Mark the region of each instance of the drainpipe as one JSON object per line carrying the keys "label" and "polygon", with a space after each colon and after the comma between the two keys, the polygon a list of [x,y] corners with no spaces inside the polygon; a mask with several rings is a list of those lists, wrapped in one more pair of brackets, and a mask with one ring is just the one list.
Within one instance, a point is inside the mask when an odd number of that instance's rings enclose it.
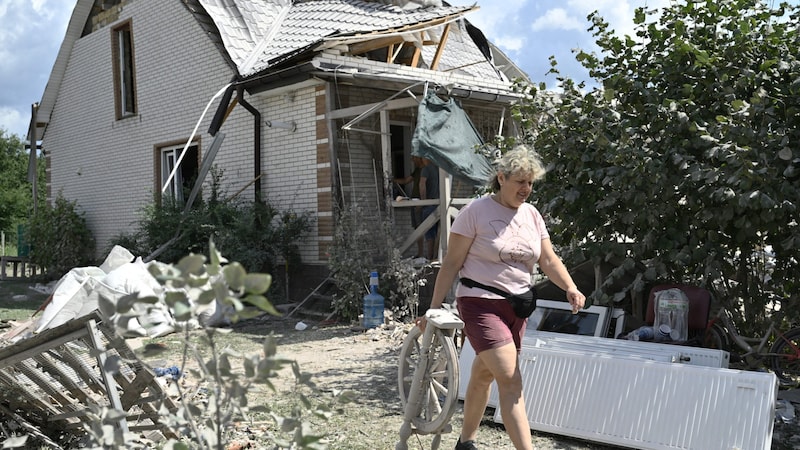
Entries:
{"label": "drainpipe", "polygon": [[254,196],[256,202],[260,203],[262,195],[261,192],[261,113],[244,99],[244,87],[240,85],[237,88],[237,97],[240,104],[254,116],[254,191],[255,189]]}

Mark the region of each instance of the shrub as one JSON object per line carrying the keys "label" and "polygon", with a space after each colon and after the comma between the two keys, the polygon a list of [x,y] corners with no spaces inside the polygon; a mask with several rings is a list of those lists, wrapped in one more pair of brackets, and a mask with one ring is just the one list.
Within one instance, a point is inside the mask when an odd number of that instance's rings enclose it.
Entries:
{"label": "shrub", "polygon": [[29,237],[31,247],[30,254],[31,262],[45,269],[48,277],[54,279],[58,279],[74,267],[86,266],[93,264],[94,250],[94,240],[82,214],[77,211],[76,202],[67,201],[60,192],[52,205],[44,205],[32,217],[30,226]]}
{"label": "shrub", "polygon": [[[224,173],[218,169],[212,169],[211,190],[208,201],[199,201],[184,213],[184,206],[171,199],[165,199],[161,204],[151,203],[143,208],[137,231],[130,235],[120,234],[113,240],[108,250],[115,245],[121,245],[138,255],[149,256],[162,262],[175,263],[186,253],[204,254],[209,252],[208,243],[210,238],[215,241],[220,251],[233,256],[248,271],[272,273],[282,264],[287,275],[302,263],[297,241],[311,228],[312,216],[306,212],[282,211],[267,202],[237,202],[233,200],[219,200],[226,194],[219,188]],[[274,280],[278,292],[282,292],[282,280]]]}
{"label": "shrub", "polygon": [[369,274],[373,269],[379,272],[379,292],[386,300],[386,305],[391,308],[396,318],[401,319],[416,316],[419,299],[419,287],[423,279],[424,268],[415,267],[410,259],[402,257],[398,249],[397,240],[393,234],[393,227],[390,221],[370,218],[359,205],[355,204],[338,211],[334,239],[328,264],[338,291],[333,297],[333,309],[342,319],[354,321],[363,310],[363,297],[369,292],[368,285]]}

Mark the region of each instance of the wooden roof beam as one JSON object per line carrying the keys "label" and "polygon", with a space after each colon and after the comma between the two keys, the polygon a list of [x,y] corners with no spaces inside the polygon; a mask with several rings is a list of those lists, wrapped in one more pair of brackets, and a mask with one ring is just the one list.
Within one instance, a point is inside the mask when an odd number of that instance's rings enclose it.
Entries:
{"label": "wooden roof beam", "polygon": [[438,65],[440,60],[448,38],[451,26],[449,22],[445,27],[439,40],[439,43],[437,49],[431,62],[430,69],[433,70],[438,70]]}
{"label": "wooden roof beam", "polygon": [[406,41],[400,36],[393,36],[391,37],[381,38],[377,39],[350,45],[349,53],[354,56],[369,52],[377,49],[404,43]]}

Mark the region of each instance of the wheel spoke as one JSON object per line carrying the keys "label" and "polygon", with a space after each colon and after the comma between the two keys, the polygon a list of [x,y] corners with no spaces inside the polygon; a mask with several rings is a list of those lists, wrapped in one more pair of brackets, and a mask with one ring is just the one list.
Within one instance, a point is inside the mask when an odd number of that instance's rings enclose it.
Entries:
{"label": "wheel spoke", "polygon": [[428,409],[433,411],[436,415],[441,414],[442,410],[439,398],[433,388],[428,390],[429,400],[429,407]]}
{"label": "wheel spoke", "polygon": [[[440,330],[436,330],[428,352],[425,358],[426,364],[422,364],[422,343],[423,335],[418,328],[413,328],[407,337],[400,355],[398,371],[399,392],[404,408],[408,407],[407,403],[410,389],[416,376],[421,376],[422,385],[419,394],[419,405],[415,412],[416,417],[412,421],[413,425],[422,432],[435,433],[441,430],[449,421],[456,408],[458,385],[458,356],[452,339]],[[422,374],[417,372],[424,365],[425,369]]]}
{"label": "wheel spoke", "polygon": [[436,380],[431,380],[432,391],[435,391],[436,394],[446,396],[449,391],[448,390],[446,386]]}

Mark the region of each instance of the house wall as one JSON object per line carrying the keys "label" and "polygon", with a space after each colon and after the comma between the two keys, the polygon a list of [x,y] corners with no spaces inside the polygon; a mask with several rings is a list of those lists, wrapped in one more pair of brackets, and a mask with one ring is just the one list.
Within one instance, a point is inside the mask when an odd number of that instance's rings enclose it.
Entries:
{"label": "house wall", "polygon": [[[152,203],[156,189],[154,159],[155,148],[166,143],[185,142],[197,125],[201,159],[214,139],[206,133],[220,98],[208,103],[235,75],[215,46],[182,3],[129,0],[114,10],[117,17],[75,43],[43,143],[49,170],[50,200],[60,192],[69,200],[76,201],[97,241],[97,257],[104,257],[110,241],[119,234],[135,231],[142,207]],[[244,97],[262,113],[261,191],[263,198],[279,209],[313,213],[312,231],[301,241],[300,250],[304,263],[320,268],[325,265],[334,230],[334,204],[358,202],[366,211],[375,211],[375,221],[386,216],[383,191],[381,143],[379,135],[340,129],[350,118],[329,122],[326,111],[383,101],[396,92],[321,82]],[[220,129],[226,135],[214,163],[224,171],[222,186],[224,192],[244,200],[254,199],[254,173],[253,150],[254,118],[243,106],[236,106]],[[115,120],[110,28],[130,18],[133,33],[138,113],[133,117]],[[467,110],[479,130],[494,130],[499,119],[498,110],[479,105]],[[390,111],[389,121],[416,122],[416,108]],[[379,131],[379,114],[371,115],[354,127]],[[399,217],[398,235],[404,237],[411,231],[406,210]],[[266,126],[266,121],[296,123],[296,130]],[[342,192],[333,192],[333,180],[342,180]],[[198,125],[198,120],[206,107],[208,111]],[[457,196],[464,192],[456,185]]]}
{"label": "house wall", "polygon": [[[262,198],[270,204],[283,211],[291,210],[297,213],[311,213],[314,219],[310,230],[300,244],[300,253],[305,264],[319,264],[325,260],[325,249],[320,248],[320,239],[327,242],[326,236],[332,236],[330,196],[331,192],[330,165],[328,156],[326,133],[319,130],[320,115],[324,118],[324,106],[320,114],[320,101],[324,101],[325,91],[324,82],[316,85],[304,86],[297,89],[281,89],[276,93],[268,91],[245,99],[262,113],[261,134]],[[251,139],[245,152],[229,152],[216,158],[221,165],[235,168],[234,177],[244,184],[253,180],[253,147]],[[252,116],[246,119],[249,135],[253,134],[253,121]],[[253,200],[253,190],[249,189],[243,194],[247,199]],[[282,128],[278,125],[294,123],[295,130]],[[220,131],[227,132],[227,121]],[[277,126],[267,126],[268,122],[274,122]],[[243,162],[239,156],[243,154],[247,156]]]}
{"label": "house wall", "polygon": [[[186,142],[209,101],[232,78],[233,72],[181,2],[158,2],[134,1],[122,7],[117,21],[77,40],[42,144],[48,158],[51,199],[60,192],[69,200],[76,201],[96,239],[98,257],[105,256],[109,240],[121,233],[135,230],[141,208],[153,201],[155,192],[154,153],[157,145],[169,142]],[[127,19],[132,19],[138,115],[115,121],[110,27]],[[231,184],[227,188],[229,192],[247,182],[231,179],[237,174],[249,182],[252,172],[252,117],[243,107],[234,108],[225,125],[225,139],[217,157],[225,163],[224,169]],[[213,139],[206,132],[218,101],[215,101],[198,127],[201,158]]]}

